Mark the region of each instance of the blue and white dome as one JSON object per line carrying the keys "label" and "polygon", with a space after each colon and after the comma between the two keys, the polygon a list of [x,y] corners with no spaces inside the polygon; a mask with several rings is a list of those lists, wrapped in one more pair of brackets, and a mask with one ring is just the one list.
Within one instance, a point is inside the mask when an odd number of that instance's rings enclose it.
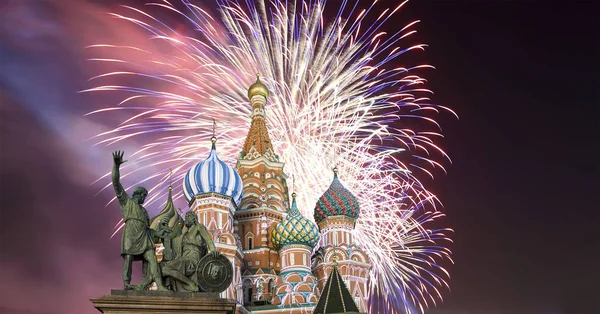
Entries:
{"label": "blue and white dome", "polygon": [[231,197],[237,206],[240,202],[243,194],[243,186],[241,178],[235,169],[224,162],[217,155],[215,146],[216,138],[212,137],[211,140],[213,144],[209,155],[207,159],[198,163],[186,172],[183,182],[183,193],[189,205],[193,200],[196,195],[214,192]]}

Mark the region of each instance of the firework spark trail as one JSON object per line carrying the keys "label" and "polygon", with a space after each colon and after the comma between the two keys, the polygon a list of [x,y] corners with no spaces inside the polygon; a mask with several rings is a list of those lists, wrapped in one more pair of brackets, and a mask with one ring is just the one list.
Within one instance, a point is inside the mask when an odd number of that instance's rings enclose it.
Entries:
{"label": "firework spark trail", "polygon": [[[169,47],[172,52],[169,58],[139,48],[104,45],[90,46],[105,53],[110,50],[124,49],[136,51],[144,57],[129,60],[103,56],[91,60],[113,64],[129,64],[148,69],[146,73],[115,71],[96,76],[93,80],[110,80],[117,77],[137,77],[154,81],[153,88],[131,86],[103,85],[87,90],[122,92],[125,98],[118,106],[95,111],[90,114],[127,110],[135,114],[110,131],[99,135],[99,144],[111,145],[132,138],[143,138],[148,142],[127,158],[133,160],[123,166],[124,177],[159,169],[163,170],[132,185],[150,184],[148,205],[164,198],[169,167],[173,169],[174,189],[179,192],[185,171],[208,154],[212,117],[218,121],[219,155],[230,164],[235,163],[250,125],[250,106],[245,93],[255,73],[259,71],[271,94],[266,107],[268,128],[275,149],[286,164],[286,172],[295,176],[295,188],[304,195],[299,204],[304,216],[311,216],[315,202],[331,182],[332,154],[336,153],[342,181],[361,201],[361,214],[356,226],[356,240],[369,256],[373,267],[370,273],[370,307],[381,312],[415,312],[413,304],[422,312],[441,298],[440,287],[447,287],[448,274],[438,262],[450,259],[450,252],[445,246],[449,229],[428,230],[428,226],[444,215],[435,208],[439,201],[419,181],[415,173],[424,173],[431,177],[443,165],[436,158],[449,159],[434,141],[440,137],[439,126],[431,116],[450,109],[429,103],[425,80],[414,72],[432,66],[395,67],[390,63],[409,51],[424,49],[425,45],[401,46],[401,39],[414,34],[415,20],[395,34],[388,35],[380,29],[406,2],[380,12],[374,22],[367,23],[365,18],[376,9],[375,2],[362,11],[344,1],[332,22],[324,21],[324,1],[315,0],[299,4],[278,2],[252,4],[218,0],[219,19],[214,18],[204,9],[185,0],[179,8],[167,2],[147,4],[174,14],[191,26],[195,34],[182,34],[140,9],[128,7],[129,15],[112,14],[117,18],[131,22],[148,31],[154,44]],[[401,122],[419,119],[421,129],[412,129]],[[97,181],[110,181],[108,173]],[[184,193],[176,193],[176,201]]]}

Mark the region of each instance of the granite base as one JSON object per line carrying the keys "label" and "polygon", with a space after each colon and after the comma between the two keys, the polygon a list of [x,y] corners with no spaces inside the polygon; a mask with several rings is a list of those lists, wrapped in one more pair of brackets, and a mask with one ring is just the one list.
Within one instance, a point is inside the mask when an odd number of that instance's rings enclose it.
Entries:
{"label": "granite base", "polygon": [[136,314],[147,313],[164,314],[168,313],[187,314],[197,313],[216,314],[235,314],[236,304],[234,300],[220,298],[218,293],[190,292],[156,291],[116,290],[112,290],[111,295],[107,295],[97,299],[90,299],[96,309],[105,314]]}

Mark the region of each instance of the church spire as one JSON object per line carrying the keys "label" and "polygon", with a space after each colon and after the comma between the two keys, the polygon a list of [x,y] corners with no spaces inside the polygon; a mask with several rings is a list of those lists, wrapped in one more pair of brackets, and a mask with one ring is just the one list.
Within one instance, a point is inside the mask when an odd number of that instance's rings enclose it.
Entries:
{"label": "church spire", "polygon": [[266,103],[269,93],[267,87],[260,81],[260,77],[257,73],[257,81],[249,87],[248,96],[252,106],[252,120],[250,128],[242,150],[243,159],[253,159],[263,155],[274,162],[276,158],[274,151],[265,123],[265,111],[264,107]]}
{"label": "church spire", "polygon": [[315,314],[338,313],[359,313],[359,310],[355,302],[353,301],[352,296],[338,271],[337,262],[337,256],[334,256],[333,268],[317,304],[313,312]]}
{"label": "church spire", "polygon": [[214,118],[212,118],[213,124],[212,131],[211,144],[212,142],[211,150],[216,150],[216,140],[217,142],[216,133],[216,122]]}

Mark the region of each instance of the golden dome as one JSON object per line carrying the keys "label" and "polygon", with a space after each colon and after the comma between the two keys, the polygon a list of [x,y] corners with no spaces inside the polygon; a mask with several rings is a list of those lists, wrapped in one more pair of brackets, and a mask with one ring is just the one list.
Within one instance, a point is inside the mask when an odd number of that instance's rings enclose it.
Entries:
{"label": "golden dome", "polygon": [[248,94],[249,99],[256,95],[261,95],[265,97],[266,98],[268,98],[269,93],[267,88],[261,81],[260,83],[259,74],[257,74],[257,79],[255,83],[254,83],[249,87]]}

